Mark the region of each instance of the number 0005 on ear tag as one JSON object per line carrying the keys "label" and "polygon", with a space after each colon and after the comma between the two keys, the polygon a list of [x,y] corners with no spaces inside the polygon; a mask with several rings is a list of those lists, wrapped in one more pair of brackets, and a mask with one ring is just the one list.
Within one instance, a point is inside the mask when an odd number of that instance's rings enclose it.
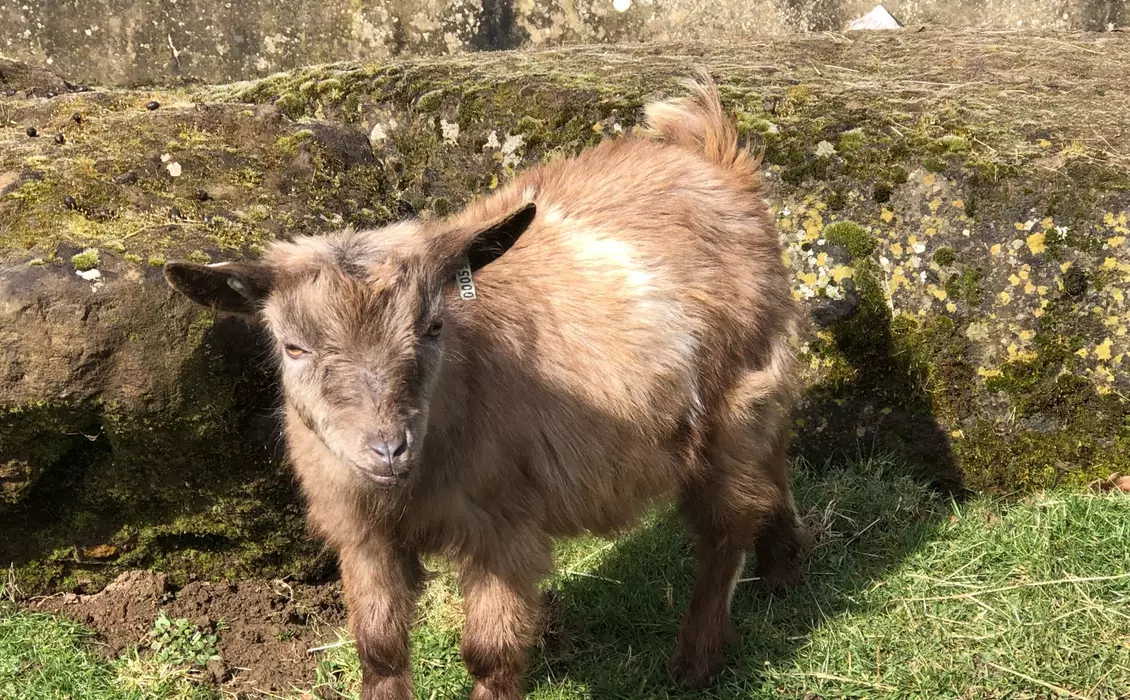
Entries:
{"label": "number 0005 on ear tag", "polygon": [[456,282],[461,300],[474,300],[476,297],[476,292],[473,280],[471,267],[468,260],[464,259],[456,272]]}

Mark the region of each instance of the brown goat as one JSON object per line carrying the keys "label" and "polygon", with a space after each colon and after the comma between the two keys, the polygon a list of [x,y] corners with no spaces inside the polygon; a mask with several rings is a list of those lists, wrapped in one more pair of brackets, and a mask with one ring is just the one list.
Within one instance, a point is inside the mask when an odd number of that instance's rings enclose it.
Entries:
{"label": "brown goat", "polygon": [[748,549],[756,550],[756,574],[774,586],[797,579],[804,547],[789,487],[786,453],[795,382],[790,339],[797,316],[771,215],[758,192],[757,159],[742,147],[708,77],[687,98],[648,105],[645,135],[606,140],[576,157],[540,165],[445,222],[404,221],[379,230],[338,233],[272,244],[261,263],[168,264],[169,284],[198,303],[263,319],[277,341],[290,457],[299,476],[312,526],[338,551],[366,700],[412,697],[408,635],[424,578],[421,554],[442,554],[458,564],[466,614],[461,650],[478,700],[521,698],[527,651],[534,638],[539,581],[552,572],[551,538],[629,527],[647,505],[676,498],[697,538],[697,576],[668,669],[689,688],[709,684],[722,666],[724,642],[733,634],[729,604]]}

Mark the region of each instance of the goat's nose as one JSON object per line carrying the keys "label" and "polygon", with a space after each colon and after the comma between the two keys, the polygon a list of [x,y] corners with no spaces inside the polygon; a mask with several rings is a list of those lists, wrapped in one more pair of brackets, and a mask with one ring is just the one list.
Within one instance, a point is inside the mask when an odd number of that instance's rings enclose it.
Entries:
{"label": "goat's nose", "polygon": [[373,440],[370,445],[371,449],[378,455],[383,458],[386,462],[390,463],[404,454],[407,449],[407,437],[406,432],[402,431],[390,438],[386,437],[380,437]]}

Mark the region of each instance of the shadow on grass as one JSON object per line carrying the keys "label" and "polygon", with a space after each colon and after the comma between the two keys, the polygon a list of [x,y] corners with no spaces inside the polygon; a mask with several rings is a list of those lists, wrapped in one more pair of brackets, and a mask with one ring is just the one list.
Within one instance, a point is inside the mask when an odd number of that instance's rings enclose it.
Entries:
{"label": "shadow on grass", "polygon": [[[670,508],[654,514],[639,530],[607,547],[601,565],[588,572],[568,571],[570,555],[565,551],[555,587],[562,604],[563,643],[560,649],[546,648],[534,658],[528,685],[534,697],[553,697],[567,686],[583,686],[582,696],[597,698],[724,698],[779,697],[780,678],[797,675],[795,688],[808,672],[799,657],[808,639],[826,621],[840,615],[866,612],[858,601],[861,594],[881,582],[890,570],[930,539],[941,522],[943,500],[911,473],[886,459],[864,459],[842,469],[797,468],[793,481],[798,507],[818,539],[806,565],[806,581],[784,594],[772,594],[755,580],[742,580],[734,597],[733,617],[741,639],[727,651],[727,666],[711,688],[699,693],[681,692],[669,681],[664,666],[689,598],[693,574],[692,543],[683,524]],[[774,678],[764,677],[768,667],[775,668]],[[752,576],[752,561],[747,563],[746,576]]]}

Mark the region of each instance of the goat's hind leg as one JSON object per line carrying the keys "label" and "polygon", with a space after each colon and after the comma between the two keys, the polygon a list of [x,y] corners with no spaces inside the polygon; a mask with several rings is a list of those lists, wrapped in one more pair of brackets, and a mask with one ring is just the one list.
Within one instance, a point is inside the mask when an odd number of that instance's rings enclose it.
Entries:
{"label": "goat's hind leg", "polygon": [[724,664],[724,643],[735,636],[730,610],[733,593],[744,566],[746,549],[755,549],[757,557],[756,574],[772,587],[793,583],[800,577],[804,540],[795,513],[787,476],[787,439],[783,436],[771,445],[743,431],[737,435],[721,435],[709,449],[709,469],[706,478],[685,491],[681,509],[696,537],[697,569],[691,600],[680,627],[675,650],[667,665],[676,682],[688,688],[700,688],[712,682]]}

